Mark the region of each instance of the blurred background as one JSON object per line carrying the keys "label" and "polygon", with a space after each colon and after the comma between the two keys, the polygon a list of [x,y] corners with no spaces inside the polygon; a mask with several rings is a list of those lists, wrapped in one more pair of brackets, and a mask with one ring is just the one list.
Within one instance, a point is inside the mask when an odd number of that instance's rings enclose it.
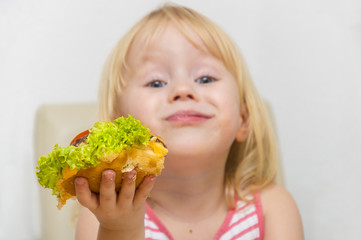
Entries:
{"label": "blurred background", "polygon": [[[244,55],[255,83],[263,97],[271,104],[277,130],[285,178],[285,185],[295,198],[303,219],[306,239],[358,239],[361,234],[361,124],[361,0],[225,0],[221,1],[201,0],[179,0],[174,2],[191,7],[209,17],[226,31],[236,41]],[[36,111],[42,104],[96,102],[100,74],[106,58],[119,38],[141,17],[165,1],[157,0],[110,0],[106,1],[88,0],[31,0],[0,0],[0,190],[0,239],[29,240],[37,239],[41,233],[37,183],[35,175],[35,162],[33,136]]]}

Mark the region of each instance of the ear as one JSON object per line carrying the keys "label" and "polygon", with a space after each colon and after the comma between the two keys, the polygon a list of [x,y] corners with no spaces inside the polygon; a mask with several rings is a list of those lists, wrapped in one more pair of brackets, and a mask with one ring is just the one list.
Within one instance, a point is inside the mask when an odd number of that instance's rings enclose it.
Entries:
{"label": "ear", "polygon": [[236,139],[236,141],[241,142],[245,141],[248,137],[250,131],[249,116],[248,109],[241,111],[241,115],[239,128],[237,132]]}

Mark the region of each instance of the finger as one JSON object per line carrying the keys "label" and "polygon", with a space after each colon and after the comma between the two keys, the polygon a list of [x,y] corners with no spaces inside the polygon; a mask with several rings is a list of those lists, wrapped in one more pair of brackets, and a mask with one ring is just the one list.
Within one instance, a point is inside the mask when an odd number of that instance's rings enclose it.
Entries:
{"label": "finger", "polygon": [[103,171],[100,185],[99,196],[99,201],[101,206],[108,209],[112,209],[115,208],[116,202],[116,198],[117,198],[115,190],[115,179],[116,173],[112,170],[108,169]]}
{"label": "finger", "polygon": [[143,205],[150,194],[155,182],[156,177],[155,175],[152,175],[145,177],[143,181],[139,186],[137,189],[134,199],[133,204],[134,208],[137,208]]}
{"label": "finger", "polygon": [[121,189],[119,193],[118,200],[118,205],[120,206],[129,207],[133,204],[134,194],[135,193],[136,177],[137,172],[134,170],[132,170],[132,171],[124,173],[123,178]]}
{"label": "finger", "polygon": [[97,208],[99,203],[98,202],[96,195],[90,191],[87,179],[81,177],[77,177],[74,181],[76,196],[80,204],[89,209],[89,210],[93,210]]}

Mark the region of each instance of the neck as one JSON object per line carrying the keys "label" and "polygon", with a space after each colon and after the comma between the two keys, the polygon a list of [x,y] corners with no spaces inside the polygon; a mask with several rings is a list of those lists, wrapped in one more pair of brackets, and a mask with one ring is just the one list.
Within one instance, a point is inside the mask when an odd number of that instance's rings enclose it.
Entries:
{"label": "neck", "polygon": [[224,193],[224,164],[220,164],[219,166],[209,166],[201,171],[189,168],[184,171],[179,171],[179,168],[166,167],[163,173],[157,179],[148,202],[149,204],[157,214],[172,216],[182,221],[196,221],[208,217],[209,213],[219,210],[227,209]]}

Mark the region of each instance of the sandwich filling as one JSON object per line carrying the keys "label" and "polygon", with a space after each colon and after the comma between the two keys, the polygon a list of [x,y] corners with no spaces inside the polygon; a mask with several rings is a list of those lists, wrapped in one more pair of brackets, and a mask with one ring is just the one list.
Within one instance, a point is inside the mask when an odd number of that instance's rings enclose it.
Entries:
{"label": "sandwich filling", "polygon": [[43,156],[38,160],[37,173],[38,180],[41,185],[46,188],[52,189],[54,195],[56,195],[59,201],[59,208],[66,203],[66,200],[75,196],[74,177],[83,177],[87,178],[91,191],[98,193],[101,179],[101,173],[106,169],[113,169],[116,173],[116,191],[119,191],[122,180],[122,173],[132,171],[134,168],[137,172],[137,178],[136,182],[138,186],[145,176],[154,174],[159,176],[164,164],[164,158],[168,151],[164,142],[161,138],[151,134],[149,129],[142,125],[140,122],[129,115],[127,118],[123,117],[116,119],[112,122],[98,122],[86,133],[72,141],[71,146],[63,147],[55,146],[48,156]]}

